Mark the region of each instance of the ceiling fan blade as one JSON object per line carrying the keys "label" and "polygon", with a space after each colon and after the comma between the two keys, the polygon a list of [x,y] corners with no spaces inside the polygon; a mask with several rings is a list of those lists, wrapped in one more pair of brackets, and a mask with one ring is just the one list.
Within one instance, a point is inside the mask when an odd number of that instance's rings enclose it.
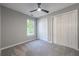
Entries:
{"label": "ceiling fan blade", "polygon": [[49,13],[49,11],[42,9],[43,12]]}
{"label": "ceiling fan blade", "polygon": [[31,12],[37,11],[37,9],[30,11]]}
{"label": "ceiling fan blade", "polygon": [[39,9],[41,4],[41,3],[37,3],[38,7]]}

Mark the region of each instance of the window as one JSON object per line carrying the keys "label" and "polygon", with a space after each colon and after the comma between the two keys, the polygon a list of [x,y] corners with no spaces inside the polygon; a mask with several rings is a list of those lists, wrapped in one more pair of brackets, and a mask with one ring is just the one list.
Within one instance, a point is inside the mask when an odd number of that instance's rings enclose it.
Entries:
{"label": "window", "polygon": [[27,27],[26,25],[27,32],[28,37],[30,35],[34,35],[34,20],[27,19],[27,24],[26,22]]}

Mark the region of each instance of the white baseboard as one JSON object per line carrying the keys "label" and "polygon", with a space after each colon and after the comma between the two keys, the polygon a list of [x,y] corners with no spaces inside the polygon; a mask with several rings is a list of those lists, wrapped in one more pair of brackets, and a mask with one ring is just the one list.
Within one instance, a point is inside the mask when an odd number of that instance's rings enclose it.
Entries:
{"label": "white baseboard", "polygon": [[[52,43],[52,41],[44,40],[42,40],[48,43]],[[38,39],[41,40],[43,39]]]}
{"label": "white baseboard", "polygon": [[32,39],[34,40],[30,40],[22,42],[15,44],[5,47],[1,48],[0,51],[5,49],[13,47],[21,44],[26,43],[37,39]]}
{"label": "white baseboard", "polygon": [[50,43],[52,43],[52,41],[47,41]]}
{"label": "white baseboard", "polygon": [[[47,42],[50,43],[51,45],[52,41],[46,41]],[[45,41],[45,40],[44,40]]]}

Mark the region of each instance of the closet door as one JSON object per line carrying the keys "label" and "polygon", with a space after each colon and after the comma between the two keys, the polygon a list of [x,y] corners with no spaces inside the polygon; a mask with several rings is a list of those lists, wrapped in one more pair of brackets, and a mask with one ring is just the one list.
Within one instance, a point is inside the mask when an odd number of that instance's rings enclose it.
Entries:
{"label": "closet door", "polygon": [[69,47],[77,49],[78,48],[78,44],[77,33],[77,10],[72,11],[68,12],[63,15],[62,13],[62,17],[64,18],[62,18],[64,21],[64,35],[65,45]]}
{"label": "closet door", "polygon": [[63,31],[64,33],[63,28],[63,22],[62,15],[56,15],[58,16],[54,16],[53,27],[53,31],[54,43],[61,45],[64,45],[64,35]]}
{"label": "closet door", "polygon": [[68,15],[68,24],[69,28],[68,26],[69,30],[68,28],[69,32],[68,30],[69,33],[68,38],[69,36],[68,40],[69,44],[68,43],[69,47],[73,48],[78,49],[78,41],[77,34],[78,36],[77,31],[77,20],[78,22],[77,15],[77,10],[73,10],[75,11],[72,11],[66,15]]}
{"label": "closet door", "polygon": [[62,45],[76,49],[78,49],[78,44],[77,31],[77,10],[74,10],[72,11],[58,15],[54,16],[54,27],[53,25],[54,31],[53,30],[54,34],[53,32],[54,37],[54,42],[57,44]]}

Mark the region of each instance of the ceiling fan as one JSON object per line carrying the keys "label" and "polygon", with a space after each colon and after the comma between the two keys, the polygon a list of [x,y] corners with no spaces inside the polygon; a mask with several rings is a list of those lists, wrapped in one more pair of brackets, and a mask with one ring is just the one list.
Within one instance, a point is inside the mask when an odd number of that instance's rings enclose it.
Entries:
{"label": "ceiling fan", "polygon": [[44,13],[48,13],[50,12],[46,10],[41,8],[40,5],[41,7],[41,3],[37,3],[38,7],[37,9],[31,11],[29,12],[41,11],[46,12]]}

